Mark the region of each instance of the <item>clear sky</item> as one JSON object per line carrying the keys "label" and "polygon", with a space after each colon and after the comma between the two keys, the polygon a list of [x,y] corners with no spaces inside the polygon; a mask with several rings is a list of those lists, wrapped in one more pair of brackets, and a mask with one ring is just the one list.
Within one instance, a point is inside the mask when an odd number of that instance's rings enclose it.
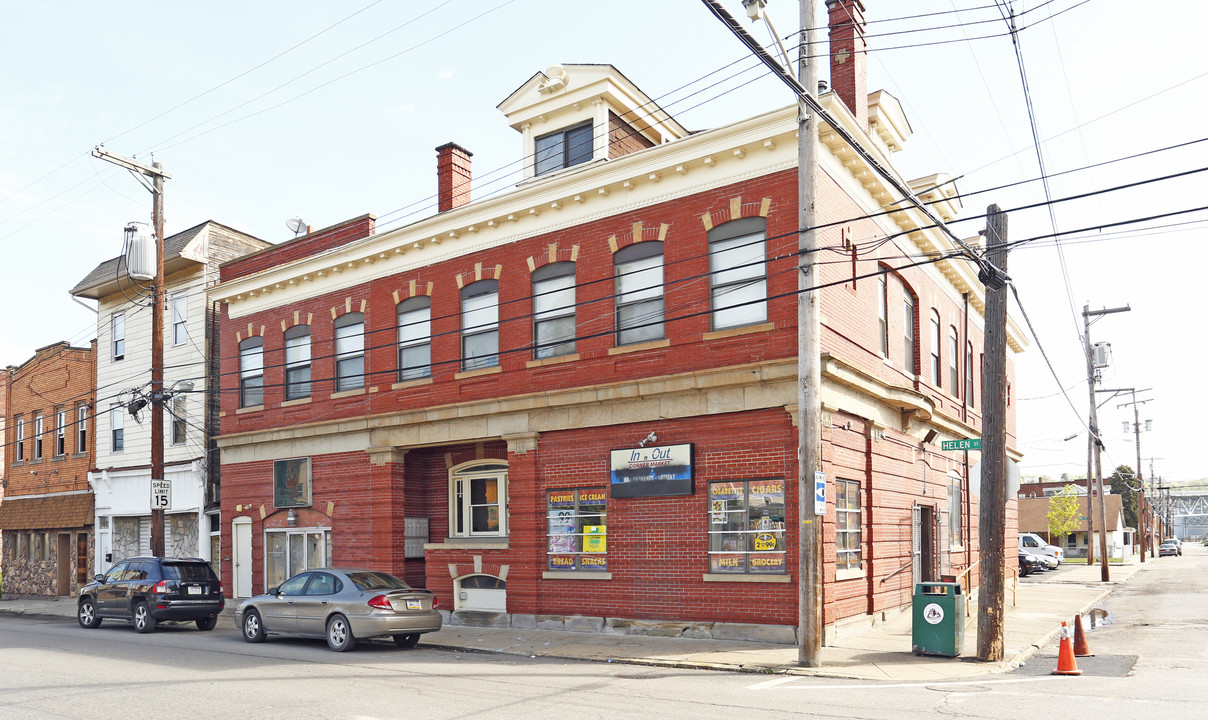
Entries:
{"label": "clear sky", "polygon": [[[211,219],[276,243],[292,236],[284,221],[297,215],[317,229],[369,211],[385,230],[434,212],[435,147],[453,140],[474,152],[475,198],[515,183],[522,140],[494,107],[533,74],[557,63],[612,63],[691,130],[715,127],[792,102],[698,0],[447,0],[276,1],[203,4],[71,1],[39,3],[4,1],[0,18],[0,365],[24,363],[36,348],[64,339],[85,344],[95,333],[95,316],[68,296],[68,290],[100,261],[118,254],[125,222],[150,220],[150,195],[124,171],[88,155],[101,142],[114,153],[162,162],[168,173],[165,216],[169,234]],[[1115,362],[1104,371],[1103,387],[1144,387],[1142,467],[1170,480],[1208,477],[1208,462],[1199,455],[1200,366],[1208,344],[1185,321],[1204,275],[1205,210],[1099,230],[1099,226],[1208,206],[1207,172],[1105,193],[1108,188],[1208,167],[1207,124],[1208,60],[1201,29],[1208,24],[1208,3],[1191,0],[1147,4],[1120,0],[1029,0],[1011,3],[1047,169],[1054,174],[1187,142],[1185,147],[1052,178],[1051,197],[1097,193],[1053,206],[1058,230],[1066,234],[1060,253],[1050,240],[1036,240],[1012,252],[1009,270],[1039,339],[1021,356],[1014,390],[1024,474],[1081,475],[1085,470],[1088,397],[1079,340],[1082,306],[1133,308],[1095,323],[1091,339],[1112,342]],[[1016,54],[1000,10],[989,0],[865,0],[870,49],[869,90],[884,88],[902,101],[915,134],[894,160],[907,178],[949,172],[965,194],[1039,177]],[[1045,209],[1013,210],[1045,200],[1036,182],[968,196],[957,232],[971,238],[985,225],[980,216],[991,202],[1010,211],[1010,241],[1049,235],[1051,218]],[[1101,396],[1106,469],[1135,462],[1130,410]],[[771,0],[768,11],[783,36],[798,24],[797,2]],[[742,14],[740,0],[726,0],[731,13]]]}

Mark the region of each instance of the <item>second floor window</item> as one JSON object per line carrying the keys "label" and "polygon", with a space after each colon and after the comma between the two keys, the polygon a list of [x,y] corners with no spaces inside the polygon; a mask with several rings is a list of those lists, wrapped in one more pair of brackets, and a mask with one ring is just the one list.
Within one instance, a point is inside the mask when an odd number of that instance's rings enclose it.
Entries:
{"label": "second floor window", "polygon": [[538,137],[535,141],[535,175],[540,175],[589,161],[593,158],[593,139],[591,121]]}
{"label": "second floor window", "polygon": [[472,283],[464,287],[461,292],[462,354],[462,370],[470,370],[499,365],[498,298],[498,280],[487,279]]}
{"label": "second floor window", "polygon": [[568,261],[546,265],[536,270],[532,275],[535,357],[539,359],[574,354],[576,347],[576,311],[575,264]]}
{"label": "second floor window", "polygon": [[973,347],[971,341],[967,346],[967,352],[965,358],[965,372],[966,398],[969,405],[973,406],[975,397],[974,388]]}
{"label": "second floor window", "polygon": [[714,330],[745,326],[764,322],[767,318],[765,258],[765,222],[763,218],[748,218],[728,222],[709,231],[709,267],[710,271],[712,324]]}
{"label": "second floor window", "polygon": [[416,296],[399,303],[397,310],[398,326],[398,378],[400,382],[431,377],[431,299],[426,296]]}
{"label": "second floor window", "polygon": [[173,297],[171,306],[172,316],[172,337],[174,345],[181,345],[187,342],[188,338],[187,327],[187,295],[182,293]]}
{"label": "second floor window", "polygon": [[285,400],[291,400],[309,397],[311,393],[311,338],[309,325],[295,325],[284,333],[285,353]]}
{"label": "second floor window", "polygon": [[617,344],[622,345],[662,339],[664,334],[663,259],[663,243],[655,241],[632,244],[618,251],[614,256],[615,272]]}
{"label": "second floor window", "polygon": [[54,453],[55,456],[63,456],[66,452],[66,412],[63,410],[57,410],[56,415],[55,442]]}
{"label": "second floor window", "polygon": [[336,392],[362,388],[365,383],[364,352],[364,321],[363,314],[359,312],[351,312],[337,318],[334,324],[336,363]]}
{"label": "second floor window", "polygon": [[125,347],[125,312],[114,313],[111,320],[111,332],[112,360],[117,361],[124,359]]}
{"label": "second floor window", "polygon": [[955,328],[950,328],[949,349],[949,366],[951,390],[954,397],[959,397],[960,391],[960,345],[958,336]]}
{"label": "second floor window", "polygon": [[38,460],[42,459],[43,455],[43,445],[42,447],[44,429],[43,418],[40,414],[34,416],[34,444],[33,459]]}
{"label": "second floor window", "polygon": [[82,404],[76,407],[76,447],[75,452],[81,454],[87,452],[87,430],[88,410],[86,405]]}
{"label": "second floor window", "polygon": [[25,447],[24,443],[25,437],[25,420],[19,416],[16,419],[16,453],[15,458],[17,462],[21,462],[25,460]]}
{"label": "second floor window", "polygon": [[187,436],[187,416],[186,397],[177,395],[173,397],[170,415],[171,431],[171,443],[174,445],[180,445],[185,444]]}
{"label": "second floor window", "polygon": [[124,413],[127,411],[124,405],[119,404],[112,406],[110,412],[110,417],[111,441],[110,446],[111,452],[115,453],[123,451],[124,447]]}
{"label": "second floor window", "polygon": [[942,389],[942,372],[940,350],[941,335],[940,332],[940,323],[938,313],[933,312],[931,321],[930,344],[932,365],[931,369],[932,373],[932,384],[937,389]]}
{"label": "second floor window", "polygon": [[913,375],[917,374],[915,354],[916,344],[915,306],[911,297],[907,296],[904,301],[903,311],[904,331],[903,337],[904,365],[907,372]]}
{"label": "second floor window", "polygon": [[878,281],[878,326],[880,353],[883,358],[889,358],[889,338],[888,315],[888,290],[885,276],[881,275]]}
{"label": "second floor window", "polygon": [[259,337],[251,337],[242,341],[239,346],[240,356],[240,407],[255,407],[263,405],[264,400],[263,355],[263,340]]}

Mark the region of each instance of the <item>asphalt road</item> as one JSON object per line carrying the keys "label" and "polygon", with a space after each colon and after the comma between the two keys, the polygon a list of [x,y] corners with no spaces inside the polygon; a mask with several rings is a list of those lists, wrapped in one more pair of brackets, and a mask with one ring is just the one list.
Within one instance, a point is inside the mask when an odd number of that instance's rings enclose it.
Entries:
{"label": "asphalt road", "polygon": [[[198,631],[191,625],[167,627],[151,635],[139,635],[123,624],[110,622],[91,632],[65,620],[0,615],[0,718],[74,718],[82,716],[181,718],[243,717],[368,719],[403,718],[709,718],[1018,718],[1023,717],[1161,720],[1208,717],[1208,548],[1190,545],[1182,558],[1160,558],[1103,602],[1107,621],[1088,633],[1094,658],[1081,658],[1082,677],[1059,677],[1048,674],[1055,665],[1056,647],[1045,648],[1025,667],[1014,673],[967,682],[887,684],[791,676],[770,676],[552,660],[425,649],[399,650],[392,644],[362,643],[354,653],[332,653],[323,642],[274,639],[259,645],[245,644],[233,630]],[[1060,573],[1047,573],[1044,581],[1062,582]]]}

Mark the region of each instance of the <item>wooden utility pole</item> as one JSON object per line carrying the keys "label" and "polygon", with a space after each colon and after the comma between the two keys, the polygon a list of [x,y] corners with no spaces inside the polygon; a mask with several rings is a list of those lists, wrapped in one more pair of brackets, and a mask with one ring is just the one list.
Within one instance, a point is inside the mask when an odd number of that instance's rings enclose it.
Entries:
{"label": "wooden utility pole", "polygon": [[[819,508],[815,500],[815,476],[821,473],[821,423],[820,290],[810,289],[821,284],[817,272],[817,212],[815,203],[818,156],[817,117],[800,98],[798,104],[798,198],[799,216],[798,331],[799,335],[798,370],[799,477],[798,486],[800,527],[799,564],[799,649],[798,666],[820,668],[822,639],[822,556],[825,503]],[[815,0],[799,0],[802,41],[799,51],[799,81],[812,97],[818,86],[818,59],[811,56],[816,45]]]}
{"label": "wooden utility pole", "polygon": [[987,208],[986,253],[991,269],[982,271],[980,277],[986,286],[984,347],[985,361],[982,383],[983,409],[982,434],[982,462],[979,509],[980,586],[978,598],[978,660],[998,662],[1004,658],[1004,623],[1006,467],[1006,338],[1008,291],[1006,287],[1007,253],[1007,217],[995,203]]}
{"label": "wooden utility pole", "polygon": [[[151,373],[151,411],[150,416],[151,434],[150,469],[152,485],[155,481],[164,479],[164,437],[163,404],[165,400],[163,377],[165,287],[163,198],[164,180],[172,177],[162,171],[162,164],[155,162],[149,166],[133,159],[116,155],[98,146],[92,152],[93,156],[129,170],[153,195],[152,217],[155,235],[156,269],[152,292]],[[165,554],[164,523],[164,507],[152,507],[151,512],[151,553],[161,558]]]}
{"label": "wooden utility pole", "polygon": [[1144,484],[1141,467],[1139,412],[1138,405],[1147,401],[1137,401],[1135,387],[1129,391],[1133,400],[1120,406],[1132,405],[1134,412],[1134,427],[1137,465],[1136,463],[1135,477],[1138,483],[1137,520],[1138,526],[1137,531],[1140,538],[1140,558],[1142,563],[1146,562],[1145,554],[1146,536],[1145,532],[1146,522],[1144,511]]}
{"label": "wooden utility pole", "polygon": [[[1100,532],[1101,579],[1104,583],[1110,581],[1109,558],[1107,539],[1106,506],[1102,476],[1101,452],[1102,446],[1098,421],[1098,406],[1096,398],[1096,370],[1094,360],[1094,349],[1089,335],[1090,318],[1114,313],[1130,311],[1129,307],[1091,311],[1088,304],[1083,310],[1084,324],[1084,337],[1090,406],[1089,429],[1093,449],[1094,465],[1095,490],[1098,494],[1098,512]],[[1093,513],[1088,496],[1088,517]],[[1088,548],[1093,538],[1088,536]]]}

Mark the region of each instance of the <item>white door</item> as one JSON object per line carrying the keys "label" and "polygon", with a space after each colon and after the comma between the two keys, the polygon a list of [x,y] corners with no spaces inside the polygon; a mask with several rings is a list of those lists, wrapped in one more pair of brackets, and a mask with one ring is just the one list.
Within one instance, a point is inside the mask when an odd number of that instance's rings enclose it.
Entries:
{"label": "white door", "polygon": [[246,518],[242,518],[243,522],[238,519],[233,522],[233,557],[233,598],[239,598],[252,597],[252,545],[251,522]]}

